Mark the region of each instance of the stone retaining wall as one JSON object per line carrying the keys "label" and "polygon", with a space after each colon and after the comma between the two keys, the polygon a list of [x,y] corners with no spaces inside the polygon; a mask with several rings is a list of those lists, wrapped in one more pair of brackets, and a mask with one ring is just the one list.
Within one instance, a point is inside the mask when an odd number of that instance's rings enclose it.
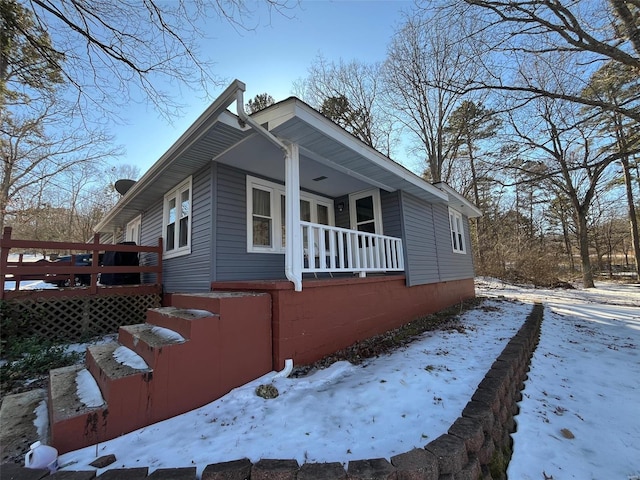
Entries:
{"label": "stone retaining wall", "polygon": [[[543,306],[536,303],[523,325],[498,357],[459,417],[447,432],[425,446],[393,457],[388,461],[382,458],[350,461],[346,470],[338,462],[299,465],[296,460],[263,459],[253,464],[247,459],[207,465],[202,474],[202,480],[342,480],[346,479],[365,480],[506,480],[506,469],[512,453],[511,433],[515,431],[514,415],[518,414],[518,406],[531,357],[538,343],[543,315]],[[108,470],[97,478],[101,480],[195,480],[196,467],[174,469],[159,469],[148,475],[148,468]],[[0,476],[3,480],[39,480],[45,477],[49,480],[89,480],[95,477],[95,471],[73,472],[61,471],[49,476],[47,470],[29,470],[13,464],[1,465]]]}

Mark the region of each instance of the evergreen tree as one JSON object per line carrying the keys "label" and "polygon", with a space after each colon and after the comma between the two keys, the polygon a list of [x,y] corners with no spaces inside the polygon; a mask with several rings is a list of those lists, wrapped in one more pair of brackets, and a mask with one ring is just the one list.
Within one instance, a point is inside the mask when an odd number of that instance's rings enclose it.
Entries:
{"label": "evergreen tree", "polygon": [[266,93],[255,95],[254,99],[250,99],[245,107],[246,114],[251,114],[259,111],[268,107],[269,106],[274,104],[275,102],[272,96]]}

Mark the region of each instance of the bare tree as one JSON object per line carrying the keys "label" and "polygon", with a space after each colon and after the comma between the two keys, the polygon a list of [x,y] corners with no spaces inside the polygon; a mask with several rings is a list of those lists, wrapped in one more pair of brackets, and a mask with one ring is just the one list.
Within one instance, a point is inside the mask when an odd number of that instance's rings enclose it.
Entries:
{"label": "bare tree", "polygon": [[294,84],[294,93],[316,109],[326,115],[362,141],[389,156],[392,152],[395,142],[392,122],[382,108],[380,94],[381,89],[380,64],[369,65],[356,61],[347,62],[340,59],[337,63],[327,61],[324,57],[318,56],[309,67],[307,76]]}
{"label": "bare tree", "polygon": [[118,149],[111,146],[111,138],[98,128],[91,130],[87,127],[71,126],[64,129],[60,127],[73,111],[61,110],[57,100],[53,99],[46,105],[38,105],[42,110],[29,112],[23,109],[24,115],[1,115],[0,120],[0,131],[2,138],[0,145],[0,155],[3,161],[0,177],[0,225],[4,226],[8,215],[14,214],[18,208],[29,208],[38,202],[38,196],[32,192],[40,190],[45,183],[55,176],[84,164],[91,164],[111,158],[118,153]]}
{"label": "bare tree", "polygon": [[[633,192],[630,158],[640,153],[640,133],[635,122],[615,111],[607,111],[601,114],[596,113],[593,122],[601,126],[600,131],[604,136],[613,139],[611,148],[621,154],[620,160],[625,188],[632,244],[636,261],[635,275],[640,280],[640,236]],[[588,86],[585,90],[585,95],[594,98],[601,98],[613,104],[623,104],[631,102],[636,108],[640,108],[640,85],[637,81],[638,76],[635,70],[623,64],[610,62],[601,67],[592,77]]]}
{"label": "bare tree", "polygon": [[[533,96],[541,96],[574,102],[606,111],[617,112],[640,123],[640,111],[625,104],[610,103],[604,99],[587,96],[582,93],[592,72],[604,63],[612,62],[627,66],[636,71],[636,77],[640,77],[640,7],[636,0],[544,0],[533,2],[515,2],[507,0],[464,0],[464,2],[437,2],[437,6],[449,15],[474,17],[478,27],[469,34],[476,38],[476,44],[493,53],[493,62],[485,66],[493,78],[488,81],[477,82],[474,88],[483,89],[494,89],[510,92],[524,92]],[[562,52],[573,59],[572,71],[583,83],[575,88],[558,90],[545,87],[535,82],[513,82],[514,78],[527,78],[520,66],[528,61],[544,61],[558,52]],[[423,8],[434,7],[434,1],[421,1]]]}
{"label": "bare tree", "polygon": [[436,17],[425,15],[410,15],[392,40],[383,72],[386,88],[386,97],[391,111],[395,112],[396,118],[412,136],[415,142],[415,152],[425,160],[426,165],[425,176],[432,182],[447,181],[448,164],[453,161],[456,148],[455,142],[447,142],[445,130],[452,114],[460,104],[466,92],[465,88],[477,74],[464,27],[452,18],[447,24]]}
{"label": "bare tree", "polygon": [[266,8],[270,12],[274,10],[284,13],[297,4],[297,0],[263,0],[256,2],[241,0],[176,0],[171,2],[124,0],[105,2],[101,0],[22,0],[24,6],[32,12],[36,24],[49,33],[52,42],[45,46],[29,31],[24,32],[26,42],[36,47],[40,55],[58,68],[66,83],[72,87],[79,104],[85,109],[114,112],[114,108],[145,99],[169,119],[179,106],[173,93],[162,89],[161,84],[191,85],[206,93],[211,85],[217,86],[222,81],[211,71],[211,64],[202,58],[197,42],[206,35],[202,29],[212,17],[225,19],[236,28],[244,30],[255,28],[255,22],[252,8]]}
{"label": "bare tree", "polygon": [[531,103],[532,109],[527,111],[528,121],[521,118],[510,123],[523,148],[520,156],[543,160],[547,165],[538,176],[527,167],[527,163],[521,168],[530,175],[530,182],[548,182],[570,202],[577,230],[577,238],[582,267],[583,283],[585,288],[593,288],[594,284],[589,249],[589,226],[588,221],[591,207],[598,193],[605,185],[606,176],[611,173],[610,166],[619,156],[598,148],[596,141],[597,131],[579,120],[578,114],[572,104],[565,102],[559,102],[543,97]]}
{"label": "bare tree", "polygon": [[251,6],[281,11],[296,4],[296,0],[265,0],[250,3],[243,0],[178,0],[170,2],[124,0],[115,2],[96,0],[0,0],[0,152],[3,162],[0,178],[0,225],[4,225],[7,216],[16,212],[16,206],[34,211],[32,205],[38,198],[37,193],[55,177],[67,172],[76,174],[80,166],[87,168],[119,153],[104,130],[104,114],[114,119],[118,107],[145,101],[155,106],[168,119],[179,107],[172,93],[163,90],[163,85],[194,85],[206,89],[206,85],[218,85],[208,63],[200,58],[197,45],[202,33],[198,27],[211,17],[223,18],[239,29],[253,29]]}

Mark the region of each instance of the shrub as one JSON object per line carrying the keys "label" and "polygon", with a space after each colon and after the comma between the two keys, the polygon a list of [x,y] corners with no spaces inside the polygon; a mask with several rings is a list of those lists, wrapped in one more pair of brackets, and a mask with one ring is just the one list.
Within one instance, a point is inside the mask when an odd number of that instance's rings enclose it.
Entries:
{"label": "shrub", "polygon": [[11,310],[6,302],[0,301],[0,357],[4,358],[7,354],[7,349],[9,349],[12,344],[21,339],[25,338],[25,334],[29,323],[29,318],[25,313],[19,314]]}
{"label": "shrub", "polygon": [[74,364],[82,358],[82,354],[76,352],[68,353],[65,345],[55,344],[50,341],[34,337],[18,338],[13,341],[7,341],[3,348],[3,358],[5,362],[0,368],[0,382],[2,386],[2,391],[6,393],[15,389],[30,380],[35,380],[47,375],[49,370]]}

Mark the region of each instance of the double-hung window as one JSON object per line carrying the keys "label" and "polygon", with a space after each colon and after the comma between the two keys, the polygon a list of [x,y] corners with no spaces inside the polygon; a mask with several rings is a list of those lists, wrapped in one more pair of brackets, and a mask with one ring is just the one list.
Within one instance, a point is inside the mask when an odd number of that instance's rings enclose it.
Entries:
{"label": "double-hung window", "polygon": [[[285,210],[285,186],[247,175],[247,251],[255,253],[283,253],[286,245]],[[301,220],[319,224],[334,225],[333,200],[304,192],[300,192],[300,212]]]}
{"label": "double-hung window", "polygon": [[461,214],[455,210],[449,209],[449,218],[451,235],[452,245],[453,252],[458,253],[466,253],[466,250],[464,237],[463,218]]}
{"label": "double-hung window", "polygon": [[192,184],[192,178],[190,177],[166,194],[164,198],[163,223],[164,259],[191,253]]}

